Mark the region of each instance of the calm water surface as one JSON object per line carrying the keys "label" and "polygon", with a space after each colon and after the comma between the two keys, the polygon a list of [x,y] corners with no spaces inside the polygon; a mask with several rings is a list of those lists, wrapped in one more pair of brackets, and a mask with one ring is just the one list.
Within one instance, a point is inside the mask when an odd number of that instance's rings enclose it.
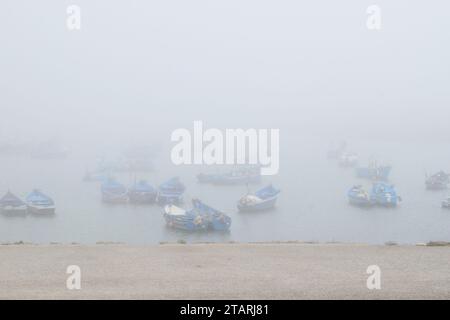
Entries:
{"label": "calm water surface", "polygon": [[[390,177],[404,201],[395,209],[376,208],[362,209],[348,206],[346,192],[353,184],[362,184],[369,188],[371,183],[355,178],[353,169],[340,168],[335,161],[325,159],[329,141],[284,137],[282,141],[280,174],[274,177],[264,177],[264,183],[272,182],[282,190],[276,210],[263,213],[237,213],[236,202],[246,191],[246,186],[213,186],[196,183],[195,174],[210,169],[193,166],[174,166],[170,164],[169,150],[162,150],[155,161],[155,171],[137,176],[147,179],[155,186],[172,176],[179,175],[187,187],[184,204],[189,207],[191,198],[198,197],[210,205],[228,213],[233,219],[231,232],[227,234],[188,234],[166,229],[160,206],[106,205],[101,202],[99,183],[82,181],[87,165],[94,167],[93,154],[78,151],[75,147],[70,156],[63,160],[38,160],[25,157],[0,157],[0,190],[5,193],[8,189],[23,197],[33,188],[37,187],[52,197],[56,201],[57,213],[52,217],[0,217],[0,242],[22,241],[37,243],[61,242],[94,243],[102,241],[123,242],[133,244],[148,244],[183,239],[187,241],[283,241],[294,240],[326,242],[330,241],[376,243],[395,241],[399,243],[412,243],[440,240],[450,241],[450,211],[442,210],[439,202],[448,195],[446,191],[426,191],[424,187],[424,171],[450,170],[450,148],[445,144],[414,144],[380,141],[349,141],[350,149],[359,153],[361,163],[367,163],[372,156],[394,166]],[[134,179],[132,175],[124,173],[115,175],[123,183],[129,185]],[[259,186],[251,186],[254,192]]]}

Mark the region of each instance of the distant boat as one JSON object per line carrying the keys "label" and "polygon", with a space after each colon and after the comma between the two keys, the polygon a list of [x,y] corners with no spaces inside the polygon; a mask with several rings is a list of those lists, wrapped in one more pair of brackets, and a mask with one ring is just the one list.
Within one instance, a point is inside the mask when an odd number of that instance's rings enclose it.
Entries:
{"label": "distant boat", "polygon": [[448,197],[448,198],[442,201],[442,208],[450,209],[450,197]]}
{"label": "distant boat", "polygon": [[23,215],[27,214],[28,210],[27,209],[27,204],[9,191],[0,199],[0,209],[1,213],[8,215]]}
{"label": "distant boat", "polygon": [[378,182],[373,184],[372,190],[370,196],[371,202],[374,204],[384,206],[390,206],[395,207],[401,199],[397,194],[394,186],[382,182]]}
{"label": "distant boat", "polygon": [[426,186],[427,189],[432,190],[440,190],[447,189],[448,185],[450,182],[450,175],[446,173],[443,171],[439,171],[439,172],[435,174],[428,177],[427,178],[425,182]]}
{"label": "distant boat", "polygon": [[28,212],[35,214],[55,214],[55,206],[54,202],[51,198],[40,191],[35,189],[26,197],[26,201],[28,208]]}
{"label": "distant boat", "polygon": [[353,187],[348,191],[348,195],[349,203],[353,205],[367,207],[372,205],[372,203],[369,194],[362,186],[358,185]]}
{"label": "distant boat", "polygon": [[356,153],[344,152],[339,158],[339,165],[342,167],[355,167],[358,163],[358,156]]}
{"label": "distant boat", "polygon": [[157,190],[150,185],[147,181],[143,180],[141,180],[129,188],[128,193],[129,200],[131,203],[140,204],[152,203],[155,202],[157,195]]}
{"label": "distant boat", "polygon": [[231,224],[231,218],[224,213],[205,204],[197,199],[193,199],[192,202],[193,206],[198,213],[208,221],[208,226],[210,230],[217,231],[229,231]]}
{"label": "distant boat", "polygon": [[182,202],[182,199],[185,188],[184,184],[182,184],[178,177],[173,177],[159,186],[157,198],[157,202],[162,205],[169,204],[177,204]]}
{"label": "distant boat", "polygon": [[239,200],[237,206],[240,211],[249,211],[253,212],[258,211],[262,211],[274,208],[276,203],[277,197],[281,190],[275,189],[271,184],[259,190],[254,194],[248,194]]}
{"label": "distant boat", "polygon": [[126,203],[128,200],[128,195],[126,187],[112,178],[108,178],[107,180],[102,183],[101,187],[102,197],[102,201],[106,203]]}
{"label": "distant boat", "polygon": [[194,208],[188,211],[174,205],[166,205],[164,209],[164,217],[166,221],[167,226],[171,228],[187,231],[202,231],[207,230],[208,226],[208,220],[197,212]]}
{"label": "distant boat", "polygon": [[383,181],[387,181],[391,170],[391,166],[381,166],[377,165],[375,162],[371,162],[368,167],[357,167],[356,169],[356,173],[357,177],[362,178],[373,180]]}
{"label": "distant boat", "polygon": [[198,181],[202,183],[209,183],[219,185],[231,185],[253,183],[259,183],[261,180],[260,166],[245,166],[247,167],[239,168],[235,169],[227,173],[221,174],[207,174],[201,173],[197,175]]}

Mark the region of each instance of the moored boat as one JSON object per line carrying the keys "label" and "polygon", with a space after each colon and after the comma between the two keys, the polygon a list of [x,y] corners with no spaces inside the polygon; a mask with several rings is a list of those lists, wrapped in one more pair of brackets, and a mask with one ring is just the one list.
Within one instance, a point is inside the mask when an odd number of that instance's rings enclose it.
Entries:
{"label": "moored boat", "polygon": [[103,182],[101,186],[102,200],[103,202],[108,203],[126,203],[128,200],[128,195],[126,187],[112,178],[109,178]]}
{"label": "moored boat", "polygon": [[208,226],[208,222],[206,218],[201,215],[194,209],[188,211],[172,204],[170,205],[166,205],[164,209],[164,218],[168,227],[181,230],[188,231],[202,231],[207,230]]}
{"label": "moored boat", "polygon": [[358,186],[354,186],[349,190],[347,196],[348,194],[349,203],[356,206],[360,206],[367,207],[372,205],[372,203],[369,194],[361,185],[356,185]]}
{"label": "moored boat", "polygon": [[194,209],[204,218],[208,221],[208,228],[214,231],[228,231],[231,226],[231,218],[224,213],[205,204],[197,199],[193,199],[192,202]]}
{"label": "moored boat", "polygon": [[183,198],[183,194],[185,190],[185,186],[181,182],[178,177],[173,177],[159,186],[157,198],[157,202],[162,205],[169,204],[176,204],[181,203]]}
{"label": "moored boat", "polygon": [[271,184],[259,190],[254,194],[248,194],[241,198],[238,202],[237,206],[240,211],[250,211],[252,212],[268,210],[274,208],[278,195],[281,191],[279,189],[275,189]]}
{"label": "moored boat", "polygon": [[55,206],[54,202],[51,198],[35,188],[26,198],[27,208],[28,206],[28,212],[34,214],[46,215],[55,213]]}
{"label": "moored boat", "polygon": [[440,171],[428,177],[427,177],[425,182],[427,190],[440,190],[447,189],[448,185],[450,182],[450,175],[444,172],[444,171]]}
{"label": "moored boat", "polygon": [[442,204],[442,208],[450,209],[450,197],[446,198],[448,199],[443,200],[441,206]]}
{"label": "moored boat", "polygon": [[371,162],[368,167],[357,167],[356,169],[356,173],[357,177],[362,178],[373,180],[382,181],[387,181],[391,170],[391,166],[380,166],[375,163],[375,162]]}
{"label": "moored boat", "polygon": [[157,190],[150,185],[147,181],[143,180],[141,180],[129,188],[128,193],[130,203],[141,204],[146,204],[155,202],[157,195]]}
{"label": "moored boat", "polygon": [[397,206],[398,202],[401,200],[396,191],[393,185],[390,185],[382,182],[378,182],[373,184],[372,190],[370,196],[371,202],[374,204],[384,206],[389,206],[393,207]]}
{"label": "moored boat", "polygon": [[20,215],[26,215],[28,211],[26,203],[9,191],[0,199],[0,212],[6,215],[11,215],[15,216]]}

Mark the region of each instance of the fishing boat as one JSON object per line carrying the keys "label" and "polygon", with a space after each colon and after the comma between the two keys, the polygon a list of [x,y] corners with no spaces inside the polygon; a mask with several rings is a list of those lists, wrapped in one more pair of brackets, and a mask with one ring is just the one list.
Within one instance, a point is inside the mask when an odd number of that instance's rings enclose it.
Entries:
{"label": "fishing boat", "polygon": [[357,165],[358,161],[358,155],[355,153],[348,152],[344,152],[339,158],[339,165],[342,167],[354,167]]}
{"label": "fishing boat", "polygon": [[151,203],[155,202],[157,195],[157,190],[150,185],[147,181],[143,180],[141,180],[130,187],[128,191],[128,195],[130,203],[140,204],[144,204]]}
{"label": "fishing boat", "polygon": [[101,186],[102,200],[103,202],[108,203],[126,203],[128,200],[128,193],[126,187],[112,178],[109,178],[103,182]]}
{"label": "fishing boat", "polygon": [[202,231],[207,230],[208,226],[208,220],[197,212],[194,208],[188,211],[172,204],[170,205],[166,205],[164,209],[164,218],[168,227],[181,230],[188,231]]}
{"label": "fishing boat", "polygon": [[372,204],[369,194],[361,185],[356,185],[358,186],[354,186],[349,190],[347,196],[348,194],[349,203],[352,205],[366,207],[371,206]]}
{"label": "fishing boat", "polygon": [[280,189],[276,189],[271,185],[269,185],[259,190],[254,194],[248,194],[241,198],[238,202],[237,206],[240,212],[249,211],[254,212],[268,210],[274,208],[276,203],[277,197],[280,192]]}
{"label": "fishing boat", "polygon": [[228,231],[231,226],[231,218],[224,213],[205,204],[197,199],[193,199],[192,202],[194,209],[204,218],[208,221],[208,229],[215,231]]}
{"label": "fishing boat", "polygon": [[401,199],[397,194],[395,189],[393,185],[390,185],[382,182],[378,182],[373,184],[372,190],[370,195],[370,199],[373,204],[384,206],[388,206],[395,207]]}
{"label": "fishing boat", "polygon": [[379,181],[387,181],[391,170],[391,166],[380,166],[375,163],[377,162],[371,162],[368,167],[357,167],[356,169],[356,173],[357,177],[362,178]]}
{"label": "fishing boat", "polygon": [[205,174],[201,173],[197,175],[198,181],[204,183],[209,183],[217,185],[232,185],[254,183],[259,183],[261,180],[261,174],[259,166],[245,166],[247,167],[238,168],[226,173],[220,174]]}
{"label": "fishing boat", "polygon": [[450,175],[444,172],[444,171],[440,171],[428,177],[427,177],[425,182],[427,190],[440,190],[447,189],[448,185],[450,182]]}
{"label": "fishing boat", "polygon": [[55,206],[54,202],[51,198],[40,191],[35,189],[26,197],[26,201],[29,213],[44,215],[53,214],[55,213]]}
{"label": "fishing boat", "polygon": [[157,202],[162,205],[169,204],[174,204],[181,203],[183,194],[185,190],[185,186],[181,182],[178,177],[173,177],[159,186],[157,198]]}
{"label": "fishing boat", "polygon": [[448,197],[448,198],[442,201],[442,208],[450,209],[450,197]]}
{"label": "fishing boat", "polygon": [[0,212],[6,215],[26,215],[28,211],[27,208],[27,204],[19,198],[9,191],[0,199]]}

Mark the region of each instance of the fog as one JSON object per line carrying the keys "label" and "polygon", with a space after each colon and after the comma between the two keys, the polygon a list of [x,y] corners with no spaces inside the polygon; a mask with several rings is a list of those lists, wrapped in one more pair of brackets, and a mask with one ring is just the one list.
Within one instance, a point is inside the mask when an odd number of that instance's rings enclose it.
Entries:
{"label": "fog", "polygon": [[[390,240],[407,241],[429,241],[435,235],[441,238],[450,237],[442,228],[450,222],[447,217],[423,217],[429,209],[424,203],[437,206],[446,194],[423,195],[424,171],[450,170],[449,86],[450,82],[449,5],[446,1],[376,0],[381,10],[381,30],[369,30],[366,25],[370,1],[227,0],[113,1],[98,0],[48,1],[3,0],[0,6],[0,144],[28,144],[34,147],[43,141],[56,141],[71,150],[69,158],[61,161],[33,161],[0,156],[1,191],[16,187],[18,194],[35,187],[48,186],[55,195],[60,185],[66,185],[76,195],[83,188],[81,182],[85,168],[95,166],[95,159],[111,148],[121,150],[131,145],[156,145],[160,147],[154,173],[147,177],[155,186],[174,175],[184,177],[187,188],[193,188],[192,195],[204,194],[227,210],[235,210],[235,201],[224,201],[223,192],[233,199],[245,193],[245,187],[224,190],[196,186],[195,174],[209,168],[174,166],[170,164],[171,133],[178,128],[192,130],[194,121],[200,120],[209,128],[272,128],[280,130],[280,174],[265,181],[278,183],[283,192],[278,209],[283,214],[254,218],[261,223],[262,233],[248,231],[249,220],[238,222],[229,240],[331,240],[381,242]],[[329,145],[343,140],[359,155],[361,164],[366,164],[372,156],[393,165],[392,182],[402,189],[406,205],[400,209],[406,215],[420,207],[409,231],[402,220],[352,223],[361,218],[359,210],[347,209],[346,192],[356,181],[353,174],[326,160]],[[39,221],[39,228],[61,228],[58,234],[41,237],[33,224],[4,219],[2,230],[11,230],[3,241],[28,240],[37,242],[110,240],[150,242],[167,240],[162,231],[149,240],[124,234],[115,239],[108,232],[87,238],[71,229],[72,217],[82,205],[75,210],[68,194],[60,190],[62,199],[55,199],[66,211],[58,209],[56,220]],[[71,4],[81,8],[81,30],[68,30],[66,9]],[[390,224],[391,232],[367,235],[370,223]],[[295,216],[311,217],[297,223],[305,230],[295,230],[287,213],[298,210]],[[322,185],[327,194],[333,194],[326,207],[312,213],[321,201]],[[101,222],[80,219],[77,223],[95,229]],[[347,222],[335,221],[336,215],[352,210]],[[84,192],[100,199],[98,185]],[[109,209],[93,207],[88,212],[105,214]],[[333,200],[341,205],[332,219]],[[121,217],[114,224],[120,234]],[[423,196],[426,202],[410,203]],[[155,216],[163,209],[154,206]],[[307,199],[298,199],[301,190]],[[267,227],[275,223],[278,227],[273,230]],[[310,231],[313,224],[317,232]]]}

